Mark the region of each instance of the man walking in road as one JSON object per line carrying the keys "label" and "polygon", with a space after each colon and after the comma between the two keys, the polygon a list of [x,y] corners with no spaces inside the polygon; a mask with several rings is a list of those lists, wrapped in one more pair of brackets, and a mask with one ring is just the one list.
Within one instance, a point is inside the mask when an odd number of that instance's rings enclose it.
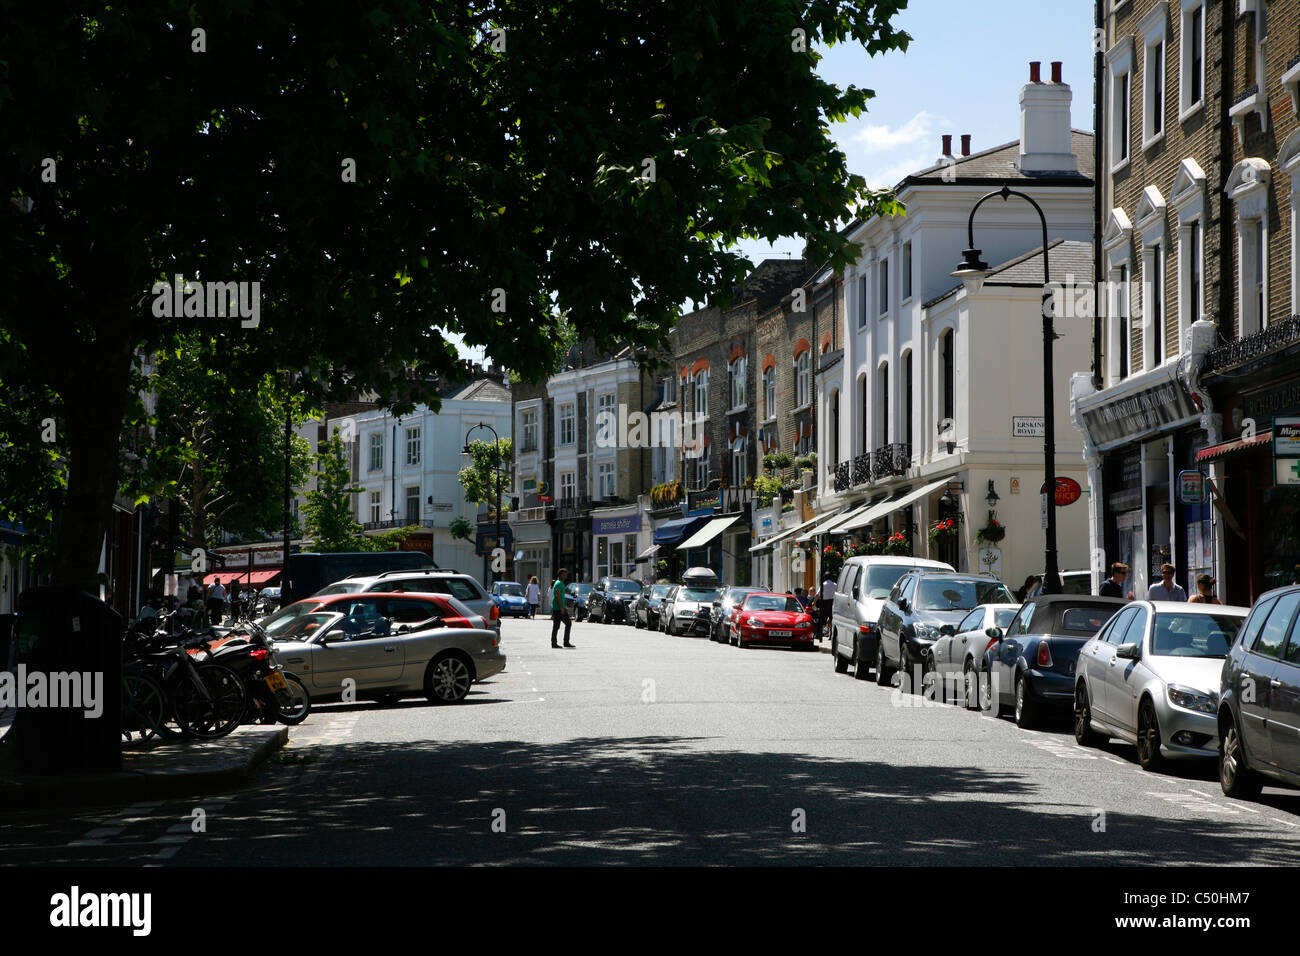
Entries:
{"label": "man walking in road", "polygon": [[824,576],[821,588],[819,607],[819,618],[818,641],[826,637],[829,631],[832,612],[833,599],[836,589],[836,582],[828,570]]}
{"label": "man walking in road", "polygon": [[1176,568],[1172,563],[1164,563],[1161,568],[1162,579],[1160,583],[1151,585],[1146,599],[1150,601],[1176,601],[1187,602],[1188,598],[1185,590],[1173,580]]}
{"label": "man walking in road", "polygon": [[551,646],[557,649],[560,645],[555,642],[562,622],[564,626],[564,647],[569,648],[575,647],[570,641],[572,620],[567,610],[565,594],[565,586],[569,571],[565,568],[561,568],[556,579],[551,588],[551,609],[552,625]]}
{"label": "man walking in road", "polygon": [[1102,583],[1099,589],[1099,596],[1117,597],[1133,600],[1135,596],[1132,591],[1125,592],[1123,586],[1129,571],[1129,566],[1121,562],[1114,562],[1111,567],[1112,574],[1110,578]]}

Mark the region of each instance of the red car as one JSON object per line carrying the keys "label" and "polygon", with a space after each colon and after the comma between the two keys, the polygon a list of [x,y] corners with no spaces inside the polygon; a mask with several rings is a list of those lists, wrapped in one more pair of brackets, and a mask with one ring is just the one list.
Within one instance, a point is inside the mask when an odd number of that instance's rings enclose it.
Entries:
{"label": "red car", "polygon": [[746,595],[743,604],[732,617],[730,643],[743,648],[757,644],[779,644],[813,649],[814,629],[813,617],[794,596],[771,592],[758,592]]}

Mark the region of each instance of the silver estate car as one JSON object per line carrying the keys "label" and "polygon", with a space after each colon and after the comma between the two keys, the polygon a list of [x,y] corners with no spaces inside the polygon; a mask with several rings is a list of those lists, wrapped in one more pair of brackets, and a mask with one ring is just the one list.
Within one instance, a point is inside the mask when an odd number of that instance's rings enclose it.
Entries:
{"label": "silver estate car", "polygon": [[1114,736],[1136,745],[1139,762],[1144,769],[1157,770],[1164,757],[1216,757],[1218,753],[1218,691],[1225,658],[1250,610],[1246,608],[1198,603],[1135,601],[1122,608],[1080,651],[1076,667],[1075,736],[1080,745],[1097,745]]}
{"label": "silver estate car", "polygon": [[302,614],[275,636],[275,649],[283,667],[303,680],[314,698],[336,698],[353,693],[357,699],[377,699],[385,703],[422,694],[435,704],[458,703],[466,697],[472,683],[499,674],[506,666],[498,632],[491,629],[446,628],[437,624],[412,630],[380,614],[365,613],[349,614],[328,610]]}

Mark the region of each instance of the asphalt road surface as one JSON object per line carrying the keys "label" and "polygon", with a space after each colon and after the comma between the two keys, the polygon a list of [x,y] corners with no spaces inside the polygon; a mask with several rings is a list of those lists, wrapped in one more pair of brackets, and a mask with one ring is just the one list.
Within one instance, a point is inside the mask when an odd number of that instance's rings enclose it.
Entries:
{"label": "asphalt road surface", "polygon": [[1144,773],[1126,744],[1088,751],[1075,745],[1067,718],[1043,732],[1020,731],[1012,722],[946,706],[923,706],[920,698],[834,673],[828,655],[775,649],[743,649],[620,626],[575,624],[572,651],[549,648],[549,621],[505,621],[506,673],[475,687],[463,705],[438,707],[416,698],[390,708],[371,703],[323,705],[291,733],[290,745],[239,792],[118,807],[23,812],[0,817],[0,864],[199,866],[254,863],[336,865],[524,864],[1261,865],[1300,865],[1300,793],[1268,787],[1260,803],[1231,802],[1220,793],[1213,762],[1179,763],[1168,773]]}

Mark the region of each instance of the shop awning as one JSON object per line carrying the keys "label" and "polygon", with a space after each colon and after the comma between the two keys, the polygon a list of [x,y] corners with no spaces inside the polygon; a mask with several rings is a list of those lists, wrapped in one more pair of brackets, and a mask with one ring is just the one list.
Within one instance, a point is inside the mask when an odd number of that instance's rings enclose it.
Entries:
{"label": "shop awning", "polygon": [[825,515],[814,518],[804,522],[794,528],[787,530],[767,539],[747,550],[751,553],[769,548],[781,541],[825,519]]}
{"label": "shop awning", "polygon": [[823,517],[819,524],[796,535],[795,540],[800,541],[811,539],[827,532],[833,527],[854,516],[867,510],[870,506],[865,505],[846,511],[842,509]]}
{"label": "shop awning", "polygon": [[706,546],[726,529],[740,519],[740,514],[712,519],[687,540],[678,546],[678,550],[685,550]]}
{"label": "shop awning", "polygon": [[654,541],[655,545],[675,544],[699,528],[702,523],[706,520],[706,516],[695,516],[670,520],[662,524],[654,530]]}
{"label": "shop awning", "polygon": [[866,526],[882,517],[909,506],[948,484],[956,476],[947,476],[912,491],[899,498],[878,503],[860,514],[836,525],[831,532],[847,532]]}
{"label": "shop awning", "polygon": [[280,575],[281,570],[263,570],[250,573],[246,571],[240,572],[221,572],[205,575],[205,583],[220,583],[224,585],[230,584],[237,580],[243,585],[259,585],[264,584]]}
{"label": "shop awning", "polygon": [[650,560],[659,550],[660,546],[656,544],[652,544],[637,556],[635,560],[638,563]]}
{"label": "shop awning", "polygon": [[1212,461],[1220,459],[1230,455],[1255,449],[1260,446],[1269,445],[1272,441],[1272,430],[1257,433],[1253,438],[1233,440],[1208,447],[1197,452],[1196,457],[1196,462]]}

